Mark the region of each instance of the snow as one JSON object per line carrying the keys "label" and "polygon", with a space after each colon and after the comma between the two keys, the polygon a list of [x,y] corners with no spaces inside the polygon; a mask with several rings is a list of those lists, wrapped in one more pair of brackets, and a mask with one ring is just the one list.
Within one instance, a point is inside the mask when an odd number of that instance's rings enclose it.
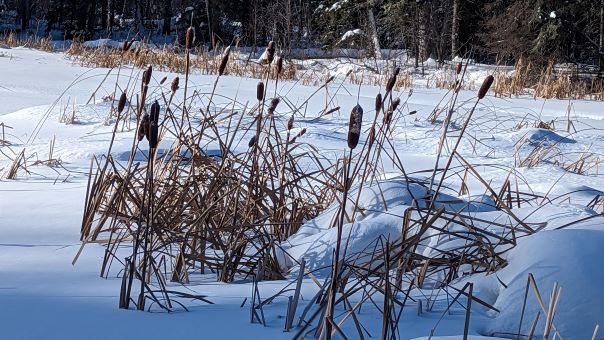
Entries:
{"label": "snow", "polygon": [[555,11],[552,11],[549,15],[549,16],[551,19],[555,19],[557,16],[557,15]]}
{"label": "snow", "polygon": [[[604,250],[601,245],[604,240],[604,233],[600,230],[583,229],[581,224],[568,230],[556,230],[544,231],[522,240],[508,255],[509,266],[500,271],[497,276],[508,288],[498,285],[497,299],[494,306],[502,311],[486,328],[487,333],[505,334],[517,333],[529,272],[534,276],[547,309],[550,302],[550,294],[555,282],[563,289],[554,319],[555,328],[567,339],[590,339],[597,324],[602,325],[604,313],[604,292],[599,285],[591,282],[604,282],[604,272],[601,261],[604,256]],[[530,289],[521,334],[528,334],[531,325],[537,314],[541,314],[535,333],[535,338],[542,338],[545,326],[545,313],[536,302],[535,292]]]}
{"label": "snow", "polygon": [[[105,248],[88,244],[74,267],[70,264],[80,249],[79,230],[91,156],[105,152],[113,129],[105,123],[112,101],[101,99],[113,91],[116,81],[122,89],[128,88],[130,77],[140,77],[140,70],[125,67],[120,78],[114,70],[95,95],[91,97],[109,70],[75,66],[61,54],[18,48],[0,50],[0,122],[13,128],[5,130],[10,146],[0,146],[0,176],[16,153],[25,148],[29,174],[20,169],[17,180],[0,180],[0,315],[3,339],[98,339],[190,337],[199,335],[209,338],[291,338],[294,334],[282,332],[287,298],[282,296],[266,307],[267,327],[249,322],[250,281],[223,285],[210,275],[186,288],[207,296],[214,305],[183,300],[191,312],[147,313],[117,309],[120,280],[115,273],[105,280],[99,277],[99,266]],[[528,274],[533,274],[546,307],[555,281],[562,291],[553,324],[565,339],[589,339],[597,323],[604,326],[604,293],[600,287],[604,279],[604,224],[600,206],[588,207],[588,202],[604,192],[604,178],[597,165],[582,174],[564,169],[582,154],[593,152],[596,158],[604,147],[601,131],[604,127],[601,102],[582,100],[572,101],[574,130],[566,131],[568,100],[542,100],[531,97],[495,98],[490,95],[476,109],[469,133],[474,139],[462,141],[459,152],[471,162],[483,164],[476,169],[495,187],[500,186],[511,168],[523,181],[517,185],[525,192],[547,195],[547,204],[514,208],[514,213],[533,225],[542,225],[542,231],[519,239],[517,246],[506,253],[507,266],[495,274],[464,277],[455,285],[474,282],[476,295],[502,311],[495,313],[479,306],[473,307],[469,339],[482,340],[517,332]],[[400,235],[404,211],[428,193],[425,170],[433,168],[440,125],[426,119],[448,91],[424,87],[431,80],[413,73],[415,87],[410,98],[406,89],[393,94],[406,102],[400,110],[418,112],[397,122],[390,138],[409,175],[410,183],[385,161],[385,173],[376,181],[352,188],[347,209],[350,214],[360,189],[356,220],[343,226],[349,255],[365,249],[379,237],[390,240]],[[309,100],[306,117],[296,118],[296,129],[307,127],[303,140],[321,149],[321,156],[335,160],[345,153],[349,111],[357,101],[365,110],[362,136],[366,135],[373,113],[374,95],[383,89],[370,85],[339,84],[345,73],[364,69],[348,60],[338,59],[326,61],[311,60],[304,64],[328,70],[339,78],[329,87],[333,107],[342,106],[341,113],[319,117],[325,106],[325,96],[316,96]],[[334,203],[282,244],[281,266],[295,274],[297,261],[304,258],[321,279],[328,274],[336,238],[333,224],[338,206]],[[470,180],[467,194],[459,194],[460,178],[450,177],[437,203],[449,211],[462,211],[487,221],[503,221],[507,216],[494,208],[495,202],[479,183]],[[447,305],[444,293],[432,292],[436,298],[435,308],[417,315],[416,308],[406,308],[400,321],[401,339],[426,339]],[[218,92],[237,98],[239,102],[254,102],[257,80],[223,76],[218,84]],[[459,307],[442,319],[432,339],[462,339],[464,315]],[[563,154],[554,161],[543,160],[531,167],[517,167],[517,160],[527,156],[536,145],[553,145]],[[318,88],[280,80],[277,92],[300,104]],[[358,315],[375,338],[381,332],[381,318],[374,306]],[[521,332],[525,332],[541,309],[530,289]],[[118,132],[113,153],[117,157],[129,154],[133,131]],[[468,66],[468,82],[478,85],[493,68],[476,64]],[[455,129],[476,95],[474,90],[459,93],[459,115],[452,124]],[[192,74],[190,87],[202,92],[211,90],[215,77]],[[259,285],[262,297],[270,296],[293,280],[264,282]],[[53,156],[63,163],[58,169],[32,163],[49,158],[49,140],[57,137]],[[428,256],[433,246],[453,246],[455,241],[429,237],[421,250]],[[303,280],[303,306],[317,291],[317,285],[310,279]],[[75,110],[76,124],[66,125],[58,120],[65,109]],[[151,92],[157,96],[159,79],[176,75],[155,71]],[[537,122],[556,122],[553,130],[533,127]],[[544,333],[544,316],[542,311],[536,334]],[[429,288],[414,293],[419,304]],[[96,41],[91,46],[111,46],[111,41]],[[567,226],[578,219],[585,221]],[[437,63],[428,59],[427,66]]]}
{"label": "snow", "polygon": [[348,40],[356,36],[362,35],[365,33],[360,29],[356,29],[348,31],[347,32],[343,34],[340,40],[340,42],[343,42]]}

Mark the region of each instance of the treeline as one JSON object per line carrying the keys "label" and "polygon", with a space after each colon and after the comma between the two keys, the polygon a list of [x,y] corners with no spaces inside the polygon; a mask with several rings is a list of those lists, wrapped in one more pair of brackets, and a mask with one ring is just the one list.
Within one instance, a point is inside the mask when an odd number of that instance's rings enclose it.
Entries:
{"label": "treeline", "polygon": [[459,56],[469,57],[481,61],[513,62],[521,56],[534,63],[551,61],[568,62],[601,63],[604,38],[604,0],[324,0],[22,0],[0,0],[0,12],[5,30],[11,28],[22,31],[38,30],[42,25],[47,32],[61,32],[66,39],[77,37],[87,39],[137,33],[146,37],[181,39],[185,28],[191,25],[196,29],[197,43],[211,47],[217,44],[237,43],[241,46],[261,46],[274,39],[282,49],[318,47],[323,48],[360,48],[376,54],[380,49],[407,49],[418,61],[430,58],[444,60]]}

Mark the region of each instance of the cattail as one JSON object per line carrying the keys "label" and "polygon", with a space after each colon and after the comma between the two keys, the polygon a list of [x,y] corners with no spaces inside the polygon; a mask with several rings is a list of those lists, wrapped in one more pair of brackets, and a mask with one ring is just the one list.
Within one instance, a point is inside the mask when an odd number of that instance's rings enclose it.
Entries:
{"label": "cattail", "polygon": [[388,125],[390,124],[394,113],[400,104],[400,98],[397,98],[393,100],[389,107],[388,111],[385,113],[384,118],[384,122],[387,126]]}
{"label": "cattail", "polygon": [[417,111],[415,110],[412,111],[411,112],[410,110],[409,115],[413,115],[417,113]]}
{"label": "cattail", "polygon": [[147,80],[148,76],[147,75],[148,70],[144,70],[142,75],[141,82],[141,89],[143,90],[146,86],[148,84],[146,80]]}
{"label": "cattail", "polygon": [[326,80],[325,85],[326,85],[331,82],[335,79],[335,76],[331,75],[333,76],[331,76]]}
{"label": "cattail", "polygon": [[123,111],[125,107],[126,103],[127,97],[125,92],[123,92],[120,97],[117,108],[118,113],[121,114]]}
{"label": "cattail", "polygon": [[256,143],[256,136],[252,136],[248,143],[248,147],[250,148],[254,146]]}
{"label": "cattail", "polygon": [[148,114],[145,114],[140,122],[137,134],[137,138],[139,142],[143,140],[142,139],[146,137],[148,140],[149,136],[149,124],[150,120]]}
{"label": "cattail", "polygon": [[124,41],[123,46],[122,48],[123,52],[127,52],[129,50],[130,46],[129,42],[128,41]]}
{"label": "cattail", "polygon": [[389,108],[389,111],[393,112],[396,111],[396,110],[400,104],[401,101],[400,98],[397,98],[393,100]]}
{"label": "cattail", "polygon": [[291,142],[292,144],[296,142],[297,138],[298,138],[302,136],[307,132],[307,129],[305,128],[303,128],[299,133],[290,140],[290,144]]}
{"label": "cattail", "polygon": [[287,123],[287,130],[289,131],[293,128],[294,120],[294,116],[292,115],[289,119]]}
{"label": "cattail", "polygon": [[462,63],[458,63],[457,66],[456,70],[456,74],[459,75],[461,73],[462,69]]}
{"label": "cattail", "polygon": [[171,85],[171,92],[174,93],[179,89],[179,77],[175,77],[172,82]]}
{"label": "cattail", "polygon": [[[395,74],[392,75],[387,82],[386,87],[386,93],[390,93],[394,87],[396,83],[396,81],[397,75],[395,70]],[[398,71],[398,68],[397,69]]]}
{"label": "cattail", "polygon": [[148,136],[150,148],[156,148],[158,143],[159,118],[160,106],[157,100],[151,105],[150,113],[149,130]]}
{"label": "cattail", "polygon": [[484,98],[486,94],[489,90],[494,81],[494,79],[493,75],[490,75],[486,77],[478,93],[478,99],[480,100]]}
{"label": "cattail", "polygon": [[268,112],[272,114],[275,110],[280,102],[280,99],[278,98],[273,98],[271,101],[270,105],[268,109]]}
{"label": "cattail", "polygon": [[375,110],[377,115],[380,111],[381,111],[383,103],[382,101],[382,97],[381,93],[378,93],[375,99]]}
{"label": "cattail", "polygon": [[280,56],[279,56],[276,61],[276,71],[277,75],[280,75],[282,71],[283,67],[283,58]]}
{"label": "cattail", "polygon": [[150,64],[147,69],[143,72],[142,81],[145,85],[147,85],[149,84],[152,77],[152,67]]}
{"label": "cattail", "polygon": [[267,55],[267,60],[270,65],[273,62],[275,54],[275,45],[274,41],[270,41],[266,49]]}
{"label": "cattail", "polygon": [[191,27],[189,27],[186,32],[186,34],[185,45],[186,49],[190,49],[194,41],[195,35],[194,29]]}
{"label": "cattail", "polygon": [[224,50],[223,54],[219,68],[218,72],[219,76],[222,76],[224,73],[226,69],[227,64],[229,59],[230,51],[230,46],[229,46]]}
{"label": "cattail", "polygon": [[257,85],[257,89],[256,93],[257,95],[257,99],[258,101],[262,101],[264,97],[264,84],[261,80]]}
{"label": "cattail", "polygon": [[167,76],[165,76],[161,79],[160,84],[161,85],[163,85],[167,79]]}
{"label": "cattail", "polygon": [[357,104],[352,110],[350,116],[348,135],[348,145],[350,149],[354,149],[358,143],[360,138],[363,110],[361,106]]}

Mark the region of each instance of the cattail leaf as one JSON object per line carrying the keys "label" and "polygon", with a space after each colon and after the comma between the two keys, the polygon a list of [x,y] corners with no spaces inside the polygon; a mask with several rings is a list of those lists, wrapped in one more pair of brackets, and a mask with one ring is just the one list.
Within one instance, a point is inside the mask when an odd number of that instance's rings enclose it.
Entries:
{"label": "cattail leaf", "polygon": [[354,149],[358,144],[360,137],[362,121],[363,114],[363,110],[361,106],[357,104],[352,110],[350,116],[348,135],[348,140],[347,138],[348,145],[350,149]]}

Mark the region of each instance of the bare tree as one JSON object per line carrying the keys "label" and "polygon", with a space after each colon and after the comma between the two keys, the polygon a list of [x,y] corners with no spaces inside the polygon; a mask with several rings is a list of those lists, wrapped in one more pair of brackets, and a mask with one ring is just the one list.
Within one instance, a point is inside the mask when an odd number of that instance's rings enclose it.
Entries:
{"label": "bare tree", "polygon": [[452,9],[451,37],[451,58],[454,59],[457,55],[458,51],[459,29],[459,20],[460,0],[453,0]]}

